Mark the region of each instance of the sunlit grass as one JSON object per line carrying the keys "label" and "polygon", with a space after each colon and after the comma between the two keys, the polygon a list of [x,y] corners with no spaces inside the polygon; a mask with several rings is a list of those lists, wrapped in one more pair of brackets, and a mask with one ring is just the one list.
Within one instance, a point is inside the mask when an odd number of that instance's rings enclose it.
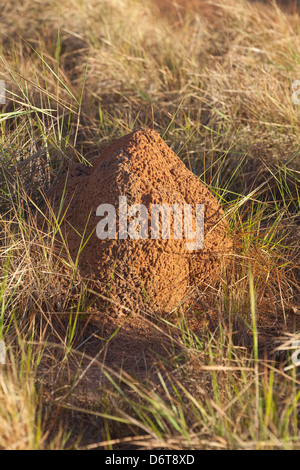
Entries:
{"label": "sunlit grass", "polygon": [[[178,449],[299,449],[299,370],[291,364],[292,344],[300,338],[295,328],[299,312],[299,108],[291,103],[292,82],[300,77],[300,35],[298,14],[288,17],[275,6],[267,8],[240,0],[223,2],[213,24],[198,13],[171,20],[159,15],[150,2],[84,1],[60,2],[53,0],[42,11],[38,5],[14,1],[1,6],[0,79],[7,83],[7,103],[0,114],[0,335],[7,347],[7,365],[0,365],[0,448],[21,449],[105,448]],[[147,365],[144,378],[119,363],[117,370],[106,363],[106,353],[135,313],[122,306],[124,320],[107,332],[99,320],[91,327],[97,308],[93,280],[81,277],[79,266],[90,234],[83,232],[76,259],[70,255],[62,228],[66,215],[64,186],[59,211],[55,215],[47,196],[58,178],[67,178],[66,170],[73,161],[91,166],[106,144],[137,127],[153,127],[220,201],[228,217],[234,248],[230,262],[217,283],[194,292],[186,315],[180,306],[161,318],[144,311],[145,320],[165,339],[165,354],[153,353],[153,363]],[[110,304],[109,292],[101,296]]]}

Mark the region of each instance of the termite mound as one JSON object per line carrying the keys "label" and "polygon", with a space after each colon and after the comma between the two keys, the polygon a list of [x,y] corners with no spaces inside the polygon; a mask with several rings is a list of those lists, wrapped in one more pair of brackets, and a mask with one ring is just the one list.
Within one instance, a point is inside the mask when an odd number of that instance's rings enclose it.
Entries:
{"label": "termite mound", "polygon": [[[99,291],[106,294],[113,302],[113,308],[120,304],[136,311],[142,310],[146,303],[161,311],[168,311],[182,303],[194,287],[213,282],[219,274],[222,260],[228,257],[231,244],[228,238],[228,225],[221,206],[212,194],[184,164],[155,131],[145,129],[133,132],[115,141],[102,152],[92,169],[87,170],[83,165],[77,165],[71,170],[65,187],[65,179],[61,178],[51,195],[54,211],[58,212],[61,202],[61,197],[64,192],[64,208],[68,208],[62,227],[72,258],[76,259],[84,233],[84,242],[88,240],[79,258],[79,270],[85,276],[90,276],[98,281]],[[171,210],[171,226],[169,239],[151,239],[151,206],[162,205],[182,207],[190,204],[195,212],[196,204],[204,206],[204,246],[200,249],[190,250],[184,231],[183,219],[183,237],[178,239],[174,237],[174,217]],[[142,204],[146,207],[149,218],[148,223],[149,237],[141,239],[123,238],[119,236],[120,197],[126,198],[128,208],[135,204]],[[97,213],[97,208],[104,204],[109,204],[115,208],[116,222],[115,238],[99,239],[96,229],[101,219]],[[129,225],[135,217],[130,217],[127,221]]]}

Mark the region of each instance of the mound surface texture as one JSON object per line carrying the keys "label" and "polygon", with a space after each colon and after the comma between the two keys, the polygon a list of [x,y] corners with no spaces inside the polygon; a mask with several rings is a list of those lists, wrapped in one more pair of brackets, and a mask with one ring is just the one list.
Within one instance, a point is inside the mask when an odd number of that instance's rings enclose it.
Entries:
{"label": "mound surface texture", "polygon": [[[73,168],[68,178],[64,204],[68,209],[63,229],[67,239],[71,255],[76,258],[80,244],[80,234],[85,233],[85,240],[90,237],[79,258],[79,267],[83,275],[94,277],[98,282],[100,290],[118,303],[137,310],[142,309],[144,304],[150,302],[152,306],[161,310],[168,310],[178,306],[195,285],[200,286],[204,283],[210,283],[220,271],[220,260],[230,247],[227,238],[228,228],[220,205],[210,192],[186,167],[176,154],[170,149],[156,132],[151,130],[138,130],[115,141],[103,151],[93,168],[89,170],[79,165]],[[179,205],[191,204],[194,210],[197,204],[204,204],[204,247],[200,250],[188,251],[186,245],[187,239],[174,239],[174,219],[171,212],[171,222],[170,239],[151,239],[151,208],[153,204]],[[128,207],[134,204],[143,204],[148,210],[149,218],[148,223],[149,237],[145,239],[119,239],[119,196],[126,196]],[[101,219],[96,213],[97,207],[102,204],[110,204],[116,208],[116,239],[99,239],[96,234],[96,227]],[[65,182],[62,178],[52,195],[54,210],[58,211]],[[194,229],[196,219],[193,211]],[[137,218],[132,216],[127,223]]]}

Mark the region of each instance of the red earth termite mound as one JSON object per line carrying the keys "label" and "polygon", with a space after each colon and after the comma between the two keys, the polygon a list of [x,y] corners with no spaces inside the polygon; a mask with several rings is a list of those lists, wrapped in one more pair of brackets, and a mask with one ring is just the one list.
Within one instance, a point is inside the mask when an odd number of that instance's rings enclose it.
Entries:
{"label": "red earth termite mound", "polygon": [[[228,238],[228,227],[222,208],[212,194],[184,164],[155,131],[147,129],[137,131],[118,139],[102,152],[99,158],[91,169],[78,165],[71,169],[66,186],[64,206],[68,208],[63,227],[71,254],[75,259],[80,247],[81,235],[85,233],[84,241],[88,240],[79,258],[79,270],[86,276],[92,276],[98,281],[99,289],[117,304],[121,304],[135,310],[140,310],[148,303],[161,311],[173,309],[185,299],[194,287],[212,282],[220,271],[221,260],[228,256],[230,245]],[[184,208],[188,204],[192,209],[193,213],[191,230],[196,228],[196,204],[204,206],[199,206],[199,215],[204,214],[204,244],[202,248],[190,250],[191,246],[185,231],[186,222]],[[54,211],[58,211],[65,182],[63,177],[51,195]],[[169,239],[163,239],[162,227],[169,216]],[[173,210],[167,211],[163,214],[158,212],[162,206],[180,209],[176,216]],[[157,238],[153,238],[155,220],[159,222],[160,232],[156,232]],[[127,202],[128,217],[126,221],[129,235],[126,231],[124,201]],[[157,209],[158,219],[151,218],[154,205]],[[134,233],[144,237],[139,239],[133,239]]]}

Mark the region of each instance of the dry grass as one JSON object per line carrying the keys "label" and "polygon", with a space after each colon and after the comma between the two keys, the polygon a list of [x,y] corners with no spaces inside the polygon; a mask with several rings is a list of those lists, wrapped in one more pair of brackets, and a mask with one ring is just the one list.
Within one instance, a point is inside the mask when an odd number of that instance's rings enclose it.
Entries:
{"label": "dry grass", "polygon": [[[300,77],[300,37],[299,14],[286,14],[276,6],[228,0],[210,8],[209,21],[198,12],[174,10],[172,16],[162,15],[151,2],[113,0],[24,2],[13,0],[0,7],[0,79],[6,82],[8,98],[0,116],[0,148],[1,154],[0,211],[0,341],[3,337],[8,349],[7,366],[0,366],[0,448],[25,449],[41,448],[244,449],[299,449],[299,379],[296,367],[291,368],[289,351],[299,332],[299,107],[292,104],[292,82]],[[209,286],[199,296],[199,306],[184,317],[180,309],[155,321],[148,312],[135,336],[130,331],[131,314],[121,316],[121,324],[93,322],[88,314],[97,310],[89,294],[93,289],[92,281],[82,278],[66,247],[54,248],[54,240],[62,219],[45,220],[45,231],[38,230],[35,219],[49,190],[72,160],[90,165],[108,142],[138,127],[153,127],[195,174],[208,184],[227,212],[236,243],[234,258],[217,285]],[[150,330],[153,351],[143,349],[143,328]],[[130,365],[121,351],[132,355]]]}

